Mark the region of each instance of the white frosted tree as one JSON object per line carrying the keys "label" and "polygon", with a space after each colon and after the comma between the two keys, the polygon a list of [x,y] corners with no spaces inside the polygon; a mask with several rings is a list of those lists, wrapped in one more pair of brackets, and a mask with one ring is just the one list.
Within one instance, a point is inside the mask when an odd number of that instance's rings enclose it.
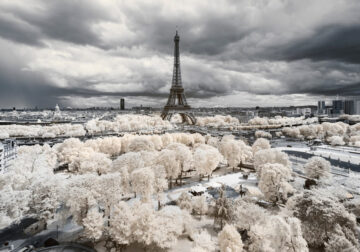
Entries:
{"label": "white frosted tree", "polygon": [[186,210],[190,213],[192,213],[192,208],[193,210],[191,196],[190,194],[186,192],[182,192],[177,200],[177,204],[181,209],[185,209]]}
{"label": "white frosted tree", "polygon": [[279,201],[286,201],[289,193],[293,193],[295,191],[292,187],[287,181],[291,176],[289,169],[281,164],[274,164],[268,163],[263,165],[261,172],[261,176],[259,182],[259,188],[265,196],[265,199],[271,202],[276,203]]}
{"label": "white frosted tree", "polygon": [[255,153],[254,158],[254,167],[256,171],[259,181],[261,178],[261,171],[264,165],[268,163],[274,164],[279,163],[277,164],[281,164],[285,167],[288,168],[290,175],[291,173],[291,162],[290,162],[287,154],[276,149],[263,149],[265,150],[260,150]]}
{"label": "white frosted tree", "polygon": [[8,186],[3,187],[0,194],[0,229],[4,228],[13,222],[20,220],[28,214],[29,208],[29,202],[31,195],[31,190],[13,190],[10,185],[6,185]]}
{"label": "white frosted tree", "polygon": [[83,220],[83,224],[85,229],[84,234],[86,237],[95,241],[101,238],[104,228],[104,221],[103,214],[98,211],[97,207],[92,207],[88,212],[86,216]]}
{"label": "white frosted tree", "polygon": [[243,245],[242,241],[241,236],[238,232],[234,226],[226,224],[222,231],[218,234],[218,238],[220,250],[222,252],[242,252],[243,250]]}
{"label": "white frosted tree", "polygon": [[268,140],[264,138],[259,138],[253,143],[252,147],[253,155],[260,150],[269,149],[271,148],[271,146]]}
{"label": "white frosted tree", "polygon": [[170,186],[170,190],[172,187],[172,180],[178,178],[181,172],[181,168],[179,162],[177,162],[176,157],[176,151],[167,149],[163,149],[159,154],[156,159],[156,163],[164,167],[166,171],[167,177],[169,181]]}
{"label": "white frosted tree", "polygon": [[105,215],[108,219],[109,217],[112,205],[117,203],[122,200],[123,188],[120,182],[122,178],[120,173],[116,172],[110,173],[96,177],[96,183],[89,188],[94,192],[94,196],[99,204],[103,206],[105,211]]}
{"label": "white frosted tree", "polygon": [[148,137],[142,136],[136,136],[138,137],[134,137],[131,141],[128,148],[130,152],[149,151],[154,151],[155,149],[155,147],[152,141]]}
{"label": "white frosted tree", "polygon": [[195,245],[192,251],[207,251],[211,252],[215,251],[215,243],[211,237],[207,230],[206,230],[203,229],[198,231],[200,232],[194,233],[192,237],[194,241],[194,245]]}
{"label": "white frosted tree", "polygon": [[209,136],[206,137],[206,144],[207,144],[216,148],[220,147],[219,146],[219,139],[217,137],[213,137],[209,135]]}
{"label": "white frosted tree", "polygon": [[185,145],[181,143],[171,143],[173,144],[169,144],[166,148],[167,149],[175,151],[176,157],[177,162],[178,162],[181,169],[181,172],[179,177],[180,181],[180,185],[181,184],[182,174],[187,171],[191,169],[192,162],[193,158],[192,154],[189,148]]}
{"label": "white frosted tree", "polygon": [[344,139],[343,136],[330,136],[332,137],[328,137],[327,140],[331,145],[335,146],[339,145],[340,146],[345,145]]}
{"label": "white frosted tree", "polygon": [[357,252],[359,251],[359,247],[355,245],[347,239],[344,235],[343,231],[339,225],[340,224],[337,224],[333,233],[329,236],[329,240],[325,243],[325,252],[336,252],[340,251],[349,252]]}
{"label": "white frosted tree", "polygon": [[309,177],[315,179],[324,179],[332,177],[331,172],[331,166],[330,162],[321,157],[318,157],[314,156],[308,160],[304,167],[305,174]]}
{"label": "white frosted tree", "polygon": [[233,168],[233,170],[241,164],[241,162],[245,162],[250,160],[253,158],[252,151],[251,147],[247,145],[241,140],[235,140],[233,136],[232,135],[228,135],[223,137],[219,144],[219,148],[221,153],[225,158],[227,161],[230,168]]}
{"label": "white frosted tree", "polygon": [[296,218],[276,216],[271,216],[266,219],[264,223],[259,223],[252,226],[249,233],[250,239],[249,252],[266,251],[278,251],[301,252],[307,252],[308,250],[307,244],[302,235],[300,221]]}
{"label": "white frosted tree", "polygon": [[151,135],[150,137],[150,141],[153,143],[155,150],[160,151],[163,147],[162,137],[158,135]]}
{"label": "white frosted tree", "polygon": [[287,203],[287,208],[292,211],[294,217],[300,218],[302,232],[305,239],[310,246],[317,248],[324,246],[326,242],[330,241],[334,235],[342,239],[342,243],[351,243],[355,248],[359,249],[359,243],[357,239],[356,220],[354,215],[349,213],[341,203],[329,193],[316,190],[306,190],[302,193],[292,196]]}
{"label": "white frosted tree", "polygon": [[203,215],[207,214],[208,210],[208,203],[207,203],[205,195],[200,195],[202,196],[196,196],[192,197],[192,210],[194,214],[199,215]]}
{"label": "white frosted tree", "polygon": [[140,152],[129,152],[120,156],[115,160],[113,161],[112,166],[112,171],[122,171],[120,170],[125,169],[127,170],[129,174],[136,169],[145,167],[144,160],[143,162],[142,156]]}
{"label": "white frosted tree", "polygon": [[161,205],[161,201],[163,194],[164,190],[168,189],[168,183],[166,179],[166,172],[164,167],[159,165],[152,167],[154,174],[154,192],[156,193],[158,202],[158,209],[160,209]]}
{"label": "white frosted tree", "polygon": [[272,137],[272,135],[268,132],[261,130],[259,130],[255,132],[255,137],[258,138],[267,138],[271,139]]}
{"label": "white frosted tree", "polygon": [[63,183],[63,177],[59,176],[52,176],[42,177],[38,176],[40,177],[35,177],[29,187],[31,191],[30,201],[29,203],[30,211],[37,215],[37,218],[47,221],[53,218],[57,209],[59,208],[61,204],[60,199],[60,195],[66,188]]}
{"label": "white frosted tree", "polygon": [[69,164],[74,160],[72,159],[76,158],[84,145],[83,141],[82,143],[78,138],[71,138],[64,140],[64,142],[60,144],[55,145],[54,147],[57,151],[57,155],[60,164],[66,163],[64,164]]}
{"label": "white frosted tree", "polygon": [[216,199],[214,209],[214,224],[219,224],[221,229],[223,228],[224,224],[230,221],[230,216],[231,203],[229,199],[226,196],[225,186],[223,185],[219,190],[219,197]]}
{"label": "white frosted tree", "polygon": [[[83,220],[86,216],[89,210],[93,207],[98,205],[100,203],[96,200],[103,197],[99,193],[98,184],[98,179],[103,176],[100,176],[92,174],[85,174],[83,175],[78,175],[71,178],[67,185],[67,190],[64,190],[63,194],[61,194],[61,202],[64,202],[66,207],[68,208],[68,212],[65,211],[61,214],[68,214],[72,215],[74,219],[77,223],[81,225]],[[67,216],[63,216],[66,218]]]}
{"label": "white frosted tree", "polygon": [[236,228],[242,231],[250,231],[250,228],[258,223],[260,225],[265,222],[268,217],[269,219],[269,214],[266,210],[255,203],[246,198],[242,198],[234,201],[232,208],[229,212],[231,216],[230,217],[232,221]]}
{"label": "white frosted tree", "polygon": [[76,158],[71,162],[69,166],[69,170],[83,174],[86,173],[96,173],[99,175],[104,174],[110,172],[112,166],[112,162],[108,157],[106,154],[101,153],[93,151],[91,148],[86,147],[82,149],[82,150]]}
{"label": "white frosted tree", "polygon": [[141,168],[134,170],[131,174],[131,178],[132,188],[135,193],[140,194],[143,202],[149,202],[151,198],[151,196],[154,192],[154,185],[155,179],[153,170],[149,167],[144,167],[146,168]]}
{"label": "white frosted tree", "polygon": [[162,135],[161,134],[161,139],[163,144],[163,148],[167,148],[165,147],[173,142],[173,138],[171,134],[167,133],[166,133]]}
{"label": "white frosted tree", "polygon": [[115,204],[112,210],[110,221],[109,230],[110,237],[119,245],[122,246],[132,243],[132,231],[133,233],[132,226],[135,219],[133,210],[126,202],[120,201],[119,203]]}
{"label": "white frosted tree", "polygon": [[155,213],[156,219],[155,217],[155,222],[152,226],[152,239],[154,244],[158,247],[162,249],[169,249],[173,247],[176,243],[180,235],[184,234],[188,234],[190,222],[191,222],[191,218],[188,213],[185,212],[176,206],[166,206],[159,211]]}
{"label": "white frosted tree", "polygon": [[238,143],[237,141],[232,138],[226,136],[225,135],[221,141],[220,140],[219,148],[221,153],[227,161],[230,168],[234,169],[240,164],[242,160],[241,155],[241,147]]}
{"label": "white frosted tree", "polygon": [[220,153],[216,148],[209,145],[203,144],[201,144],[195,149],[193,157],[194,161],[194,166],[196,170],[200,177],[204,176],[208,176],[208,179],[212,173],[216,168],[222,159],[222,155]]}

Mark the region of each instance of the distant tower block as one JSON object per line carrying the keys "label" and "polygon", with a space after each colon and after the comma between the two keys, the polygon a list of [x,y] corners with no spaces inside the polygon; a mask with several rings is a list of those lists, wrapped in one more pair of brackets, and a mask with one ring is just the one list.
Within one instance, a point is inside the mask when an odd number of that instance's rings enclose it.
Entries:
{"label": "distant tower block", "polygon": [[125,110],[125,100],[126,99],[122,98],[120,100],[120,110]]}
{"label": "distant tower block", "polygon": [[179,44],[180,38],[176,30],[176,34],[174,38],[175,45],[174,50],[174,66],[173,71],[172,84],[169,97],[167,103],[163,109],[161,116],[163,120],[164,119],[170,120],[173,115],[177,113],[181,115],[183,122],[190,122],[195,125],[196,119],[191,111],[191,107],[187,103],[183,88],[181,79],[180,62],[180,57]]}

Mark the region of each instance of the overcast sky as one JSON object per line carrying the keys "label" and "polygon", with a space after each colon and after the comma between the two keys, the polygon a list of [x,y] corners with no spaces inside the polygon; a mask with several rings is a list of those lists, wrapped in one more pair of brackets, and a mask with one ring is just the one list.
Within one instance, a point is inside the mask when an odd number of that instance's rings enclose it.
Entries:
{"label": "overcast sky", "polygon": [[335,95],[346,96],[360,95],[360,0],[242,0],[214,1],[206,0],[164,1],[68,0],[0,0],[0,107],[54,107],[57,102],[61,107],[118,106],[119,98],[124,96],[128,106],[139,105],[164,106],[171,83],[173,63],[173,38],[177,26],[180,34],[180,48],[183,85],[191,106],[272,106],[314,104],[319,99],[332,99]]}

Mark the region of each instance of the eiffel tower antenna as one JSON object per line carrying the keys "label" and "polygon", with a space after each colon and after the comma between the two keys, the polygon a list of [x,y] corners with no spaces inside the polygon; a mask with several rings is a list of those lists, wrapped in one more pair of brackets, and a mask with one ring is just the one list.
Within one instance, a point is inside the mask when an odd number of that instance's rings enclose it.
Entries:
{"label": "eiffel tower antenna", "polygon": [[183,122],[186,122],[194,124],[196,123],[196,119],[191,111],[191,107],[187,103],[182,84],[181,76],[180,63],[180,54],[179,45],[180,37],[177,30],[174,39],[175,46],[174,47],[174,64],[172,80],[172,84],[169,95],[167,103],[163,109],[161,116],[163,120],[164,119],[170,120],[173,115],[177,113],[181,115]]}

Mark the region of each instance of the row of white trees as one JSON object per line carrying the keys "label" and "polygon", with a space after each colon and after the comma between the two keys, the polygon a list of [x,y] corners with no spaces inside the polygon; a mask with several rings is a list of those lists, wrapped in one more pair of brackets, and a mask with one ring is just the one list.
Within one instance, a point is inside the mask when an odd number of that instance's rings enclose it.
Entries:
{"label": "row of white trees", "polygon": [[[142,115],[126,114],[124,115],[118,115],[112,120],[101,120],[98,118],[87,121],[84,125],[78,124],[57,124],[48,126],[32,125],[25,126],[23,125],[6,125],[0,126],[0,139],[12,137],[40,137],[45,138],[68,137],[78,137],[83,136],[87,133],[92,134],[98,134],[110,132],[121,133],[126,132],[147,131],[156,132],[164,130],[170,130],[174,128],[174,123],[179,123],[182,121],[175,118],[172,122],[162,120],[160,116],[156,115],[152,116]],[[278,125],[282,126],[289,125],[305,124],[314,123],[314,119],[304,119],[303,117],[295,118],[282,117],[268,118],[261,118],[257,117],[250,120],[248,124],[241,124],[237,118],[229,116],[214,115],[216,116],[202,117],[197,117],[196,125],[217,128],[221,127],[242,128],[250,129],[257,126],[269,126]]]}
{"label": "row of white trees", "polygon": [[341,122],[331,123],[325,122],[321,124],[305,125],[297,127],[289,127],[283,128],[281,132],[285,135],[289,137],[300,139],[305,139],[309,140],[314,139],[322,139],[333,145],[347,145],[360,147],[360,123],[351,126],[345,123]]}

